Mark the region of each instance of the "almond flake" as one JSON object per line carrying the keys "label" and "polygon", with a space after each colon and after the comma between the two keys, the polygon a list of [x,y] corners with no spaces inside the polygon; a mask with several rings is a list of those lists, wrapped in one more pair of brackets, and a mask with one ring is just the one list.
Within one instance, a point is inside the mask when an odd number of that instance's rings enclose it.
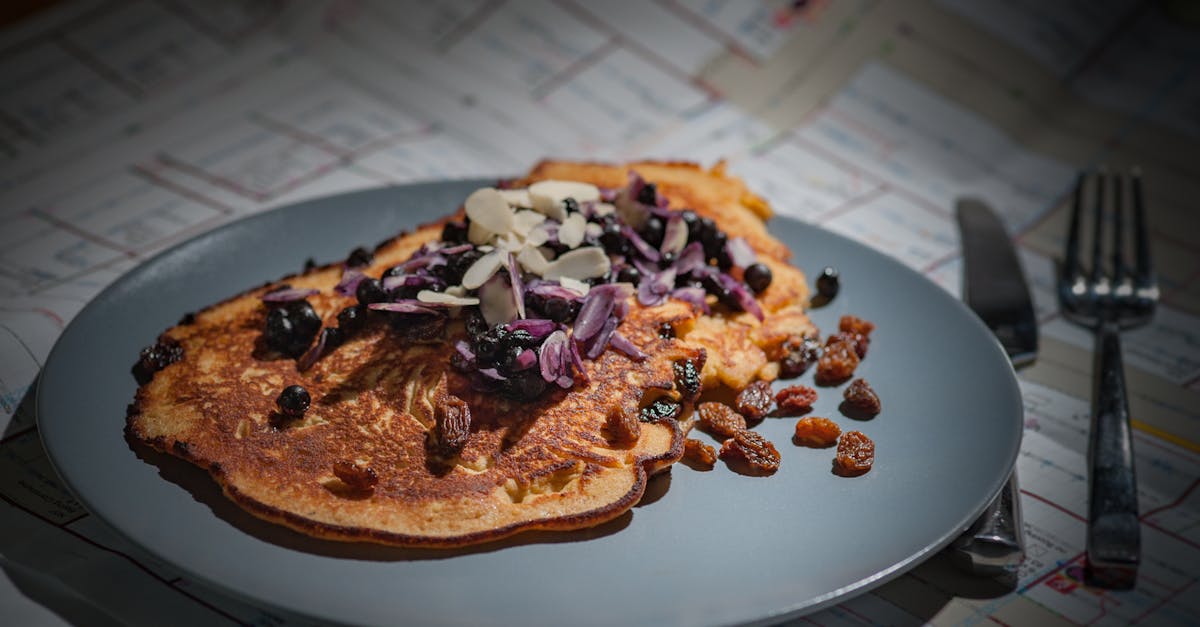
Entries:
{"label": "almond flake", "polygon": [[474,297],[461,297],[452,295],[448,293],[438,292],[430,290],[421,290],[417,295],[417,300],[428,303],[442,304],[454,306],[466,306],[479,304],[480,300]]}
{"label": "almond flake", "polygon": [[570,278],[571,277],[562,277],[558,279],[561,286],[569,290],[576,292],[582,296],[586,296],[590,290],[590,285],[585,282]]}
{"label": "almond flake", "polygon": [[541,224],[546,220],[546,216],[535,211],[527,210],[517,211],[514,217],[513,232],[524,237],[529,235],[532,229]]}
{"label": "almond flake", "polygon": [[569,248],[577,248],[582,242],[584,238],[587,221],[582,214],[577,212],[570,215],[562,223],[559,229],[558,234],[559,242]]}
{"label": "almond flake", "polygon": [[512,229],[513,223],[513,211],[500,193],[493,188],[482,188],[469,195],[464,204],[466,215],[471,219],[472,223],[477,223],[491,232],[498,234],[508,233]]}
{"label": "almond flake", "polygon": [[468,227],[468,240],[477,246],[482,245],[490,241],[494,234],[493,232],[485,228],[477,222],[471,221]]}
{"label": "almond flake", "polygon": [[511,208],[532,208],[533,204],[531,198],[527,189],[507,189],[503,190],[497,190]]}
{"label": "almond flake", "polygon": [[599,200],[600,196],[598,188],[594,185],[586,183],[571,181],[548,180],[536,182],[527,189],[532,201],[534,209],[560,222],[566,219],[566,210],[563,202],[568,198],[572,198],[579,203]]}
{"label": "almond flake", "polygon": [[531,230],[525,238],[526,245],[527,244],[535,247],[544,245],[549,239],[549,234],[544,224],[541,224],[531,229]]}
{"label": "almond flake", "polygon": [[517,255],[517,262],[526,270],[540,276],[545,272],[550,263],[542,253],[536,248],[526,246]]}
{"label": "almond flake", "polygon": [[603,228],[600,224],[589,222],[585,226],[585,235],[594,238],[599,238],[603,233]]}
{"label": "almond flake", "polygon": [[480,311],[488,325],[492,325],[510,322],[516,317],[517,309],[512,290],[498,274],[487,281],[479,290]]}
{"label": "almond flake", "polygon": [[603,216],[612,214],[616,211],[616,207],[610,203],[594,203],[592,206],[592,213],[596,216]]}
{"label": "almond flake", "polygon": [[467,289],[476,289],[481,286],[497,272],[502,265],[504,257],[500,251],[492,251],[477,260],[465,271],[462,281],[462,286]]}
{"label": "almond flake", "polygon": [[549,280],[555,280],[565,277],[581,280],[592,278],[602,277],[610,271],[611,265],[609,258],[603,249],[595,246],[589,246],[574,249],[566,252],[549,265],[543,277]]}

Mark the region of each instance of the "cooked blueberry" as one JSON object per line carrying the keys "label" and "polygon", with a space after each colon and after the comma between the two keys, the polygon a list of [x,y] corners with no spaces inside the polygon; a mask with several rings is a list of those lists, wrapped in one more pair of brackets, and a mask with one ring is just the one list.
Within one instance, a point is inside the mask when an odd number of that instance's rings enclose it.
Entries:
{"label": "cooked blueberry", "polygon": [[831,266],[826,266],[817,278],[816,283],[817,290],[820,295],[826,298],[831,298],[835,297],[839,290],[839,275],[837,270]]}
{"label": "cooked blueberry", "polygon": [[678,415],[682,408],[678,402],[666,397],[662,397],[655,401],[648,406],[640,410],[639,419],[644,422],[654,422],[666,419],[673,418]]}
{"label": "cooked blueberry", "polygon": [[504,390],[508,396],[520,400],[532,400],[540,397],[545,390],[547,385],[542,377],[538,368],[531,368],[517,373],[506,382]]}
{"label": "cooked blueberry", "polygon": [[349,267],[361,267],[370,265],[373,259],[373,254],[364,247],[356,247],[349,255],[346,261],[346,265]]}
{"label": "cooked blueberry", "polygon": [[627,265],[619,271],[617,278],[618,282],[624,282],[638,284],[641,279],[641,273],[637,267],[631,265]]}
{"label": "cooked blueberry", "polygon": [[657,204],[657,188],[655,183],[646,183],[639,191],[637,198],[638,202],[649,205],[653,205]]}
{"label": "cooked blueberry", "polygon": [[327,327],[321,330],[321,336],[327,348],[333,348],[341,345],[344,341],[346,336],[344,331],[338,327]]}
{"label": "cooked blueberry", "polygon": [[294,326],[291,320],[287,308],[279,307],[270,310],[267,315],[266,324],[264,332],[264,340],[271,349],[281,352],[288,352],[288,347],[294,334]]}
{"label": "cooked blueberry", "polygon": [[131,371],[139,385],[143,385],[149,382],[153,377],[154,373],[177,361],[183,357],[183,348],[175,339],[166,338],[161,340],[154,345],[141,350],[137,361]]}
{"label": "cooked blueberry", "polygon": [[756,293],[760,293],[767,289],[772,282],[773,276],[769,267],[761,263],[755,263],[744,269],[744,279],[748,286]]}
{"label": "cooked blueberry", "polygon": [[572,197],[567,197],[563,202],[565,210],[568,214],[580,211],[580,207],[578,202]]}
{"label": "cooked blueberry", "polygon": [[461,284],[463,276],[468,268],[485,254],[475,249],[471,249],[462,253],[448,257],[445,265],[440,267],[440,275],[445,282],[449,285],[457,285]]}
{"label": "cooked blueberry", "polygon": [[403,339],[414,342],[423,342],[436,341],[442,338],[447,324],[448,317],[440,313],[435,314],[407,314],[390,316],[391,325],[394,330],[398,331]]}
{"label": "cooked blueberry", "polygon": [[701,239],[705,255],[709,259],[717,258],[727,254],[724,249],[727,241],[727,237],[725,233],[714,228],[712,231],[707,231]]}
{"label": "cooked blueberry", "polygon": [[286,308],[293,327],[293,335],[302,340],[309,341],[317,334],[321,327],[322,321],[320,317],[309,302],[305,300],[290,302]]}
{"label": "cooked blueberry", "polygon": [[662,219],[656,216],[651,216],[646,221],[640,234],[644,240],[652,246],[657,247],[661,245],[665,230],[665,225]]}
{"label": "cooked blueberry", "polygon": [[567,323],[574,318],[576,312],[575,303],[562,298],[547,298],[542,307],[542,311],[548,319],[561,323]]}
{"label": "cooked blueberry", "polygon": [[356,289],[356,298],[360,304],[367,305],[374,303],[382,302],[387,299],[387,295],[381,283],[378,279],[370,278],[366,278],[359,283]]}
{"label": "cooked blueberry", "polygon": [[477,308],[473,308],[467,313],[465,323],[466,330],[472,341],[488,331],[489,327],[482,315]]}
{"label": "cooked blueberry", "polygon": [[601,244],[608,253],[626,255],[631,251],[631,245],[622,232],[621,226],[616,223],[610,223],[604,227],[600,240]]}
{"label": "cooked blueberry", "polygon": [[450,221],[444,225],[441,238],[444,242],[451,244],[461,244],[468,241],[468,227],[463,221]]}
{"label": "cooked blueberry", "polygon": [[382,275],[382,278],[404,275],[404,271],[400,265],[398,265],[387,269]]}
{"label": "cooked blueberry", "polygon": [[357,331],[365,323],[366,315],[366,310],[360,306],[348,306],[338,313],[337,318],[339,328],[343,330],[343,335],[351,334]]}
{"label": "cooked blueberry", "polygon": [[301,418],[310,406],[311,401],[311,397],[308,391],[303,387],[299,385],[292,385],[285,388],[276,399],[276,403],[282,413],[287,416],[293,418]]}

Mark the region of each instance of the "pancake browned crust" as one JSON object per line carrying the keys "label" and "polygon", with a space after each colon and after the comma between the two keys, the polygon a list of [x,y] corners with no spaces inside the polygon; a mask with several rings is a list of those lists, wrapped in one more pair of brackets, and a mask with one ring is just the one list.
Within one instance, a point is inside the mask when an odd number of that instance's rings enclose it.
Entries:
{"label": "pancake browned crust", "polygon": [[[623,187],[629,166],[657,185],[675,207],[689,206],[714,219],[730,236],[743,235],[776,276],[759,301],[767,315],[762,323],[747,313],[702,314],[678,299],[647,309],[634,302],[618,330],[650,356],[639,362],[611,349],[585,364],[589,380],[569,390],[556,389],[534,402],[519,402],[474,391],[467,377],[450,366],[452,340],[464,334],[460,321],[447,328],[449,341],[430,344],[408,343],[389,330],[384,315],[303,373],[293,360],[266,351],[261,338],[266,312],[260,297],[277,284],[260,287],[199,312],[191,323],[168,328],[159,339],[179,342],[184,355],[139,388],[126,422],[131,437],[207,469],[229,497],[252,514],[323,539],[448,548],[491,540],[532,529],[562,530],[589,527],[619,516],[642,498],[648,476],[680,460],[694,400],[676,388],[674,363],[687,358],[701,365],[704,384],[739,389],[755,379],[775,379],[784,340],[816,333],[802,310],[808,294],[802,273],[787,265],[788,250],[764,230],[767,205],[722,171],[675,163],[640,163],[622,166],[545,161],[516,185],[549,178],[585,181],[608,187]],[[436,410],[452,396],[468,402],[472,417],[470,436],[459,453],[446,458],[428,444]],[[332,293],[342,269],[337,263],[279,281],[322,291],[308,299],[328,326],[353,299]],[[635,442],[625,442],[605,424],[611,412],[634,412],[661,394],[681,400],[684,410],[678,418],[642,423]],[[433,223],[382,244],[366,272],[373,277],[410,257],[420,246],[439,237],[442,225]],[[275,398],[286,385],[303,384],[314,400],[302,420],[288,421],[276,414]],[[355,489],[334,475],[338,463],[369,467],[379,480],[371,489]],[[677,330],[673,339],[658,333],[664,321]]]}

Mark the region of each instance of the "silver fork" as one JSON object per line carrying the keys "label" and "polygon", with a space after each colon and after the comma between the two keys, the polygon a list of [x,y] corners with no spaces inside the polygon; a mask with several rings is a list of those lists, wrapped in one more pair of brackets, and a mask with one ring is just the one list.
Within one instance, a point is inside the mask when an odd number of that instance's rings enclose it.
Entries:
{"label": "silver fork", "polygon": [[[1080,225],[1089,173],[1081,173],[1077,181],[1065,252],[1058,283],[1060,307],[1068,320],[1092,329],[1095,334],[1093,413],[1089,438],[1089,504],[1086,551],[1088,583],[1107,588],[1130,588],[1135,584],[1140,556],[1140,536],[1130,421],[1119,335],[1120,331],[1144,325],[1153,317],[1159,294],[1148,241],[1140,171],[1130,173],[1132,205],[1134,267],[1126,262],[1125,199],[1122,176],[1109,174],[1102,170],[1093,175],[1095,181],[1092,205],[1094,220],[1090,268],[1084,269],[1079,258]],[[1110,263],[1106,273],[1103,240],[1106,213],[1111,217]]]}

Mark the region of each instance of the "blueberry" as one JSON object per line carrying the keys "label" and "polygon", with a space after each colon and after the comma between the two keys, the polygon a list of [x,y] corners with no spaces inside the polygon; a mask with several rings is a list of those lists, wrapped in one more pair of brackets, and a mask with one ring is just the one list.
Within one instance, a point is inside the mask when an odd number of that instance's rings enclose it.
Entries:
{"label": "blueberry", "polygon": [[657,247],[661,245],[665,231],[665,225],[662,219],[656,216],[652,216],[648,218],[643,226],[640,234],[644,240],[652,246]]}
{"label": "blueberry", "polygon": [[542,377],[538,368],[532,368],[517,373],[506,382],[504,390],[508,396],[518,400],[533,400],[541,396],[547,385]]}
{"label": "blueberry", "polygon": [[299,340],[310,341],[320,330],[322,323],[321,318],[307,300],[290,302],[286,308],[293,327],[293,336]]}
{"label": "blueberry", "polygon": [[679,414],[682,408],[678,402],[667,397],[663,397],[654,401],[652,404],[640,410],[639,419],[644,422],[655,422],[666,419],[673,418]]}
{"label": "blueberry", "polygon": [[744,274],[745,283],[756,293],[760,293],[766,290],[772,282],[773,276],[771,270],[765,265],[761,263],[754,263],[745,269]]}
{"label": "blueberry", "polygon": [[327,349],[331,349],[341,345],[344,341],[346,336],[344,332],[338,327],[327,327],[321,330],[321,336]]}
{"label": "blueberry", "polygon": [[627,255],[631,250],[631,245],[622,232],[621,226],[614,222],[605,226],[600,237],[600,241],[605,250],[611,254],[616,254]]}
{"label": "blueberry", "polygon": [[373,254],[364,247],[356,247],[349,255],[346,261],[346,265],[349,267],[361,267],[370,265],[373,259]]}
{"label": "blueberry", "polygon": [[470,338],[474,340],[487,332],[489,327],[478,309],[472,309],[466,317],[465,324],[466,330]]}
{"label": "blueberry", "polygon": [[291,385],[284,389],[276,399],[276,403],[282,413],[291,418],[301,418],[309,407],[311,402],[311,397],[308,391],[303,387],[299,385]]}
{"label": "blueberry", "polygon": [[442,241],[451,244],[461,244],[468,241],[468,227],[463,221],[450,221],[444,225],[441,237]]}
{"label": "blueberry", "polygon": [[467,270],[473,264],[485,254],[475,249],[471,249],[462,253],[451,256],[446,260],[446,264],[440,268],[440,277],[449,285],[457,285],[461,284],[463,276]]}
{"label": "blueberry", "polygon": [[657,188],[655,183],[646,183],[639,191],[637,198],[638,202],[649,205],[657,205]]}
{"label": "blueberry", "polygon": [[563,202],[566,213],[568,214],[580,211],[580,207],[578,202],[572,197],[567,197]]}
{"label": "blueberry", "polygon": [[576,312],[574,303],[563,298],[552,297],[547,299],[543,305],[542,310],[546,317],[554,322],[567,323],[574,318]]}
{"label": "blueberry", "polygon": [[623,268],[620,271],[617,278],[618,282],[624,282],[638,284],[641,279],[641,272],[636,266],[628,265]]}
{"label": "blueberry", "polygon": [[831,266],[826,266],[817,278],[816,283],[817,290],[820,295],[828,299],[834,298],[839,290],[839,275],[837,270]]}
{"label": "blueberry", "polygon": [[342,331],[344,336],[354,333],[362,327],[366,319],[366,310],[361,306],[348,306],[338,313],[337,318],[338,326]]}
{"label": "blueberry", "polygon": [[361,281],[356,289],[356,298],[360,304],[365,305],[382,302],[387,299],[387,295],[379,279],[367,278]]}
{"label": "blueberry", "polygon": [[714,228],[712,231],[707,231],[701,239],[705,255],[708,259],[719,258],[727,255],[725,248],[727,237],[725,233]]}
{"label": "blueberry", "polygon": [[286,308],[280,307],[269,310],[267,315],[264,339],[268,347],[277,351],[287,353],[294,334],[294,326]]}

